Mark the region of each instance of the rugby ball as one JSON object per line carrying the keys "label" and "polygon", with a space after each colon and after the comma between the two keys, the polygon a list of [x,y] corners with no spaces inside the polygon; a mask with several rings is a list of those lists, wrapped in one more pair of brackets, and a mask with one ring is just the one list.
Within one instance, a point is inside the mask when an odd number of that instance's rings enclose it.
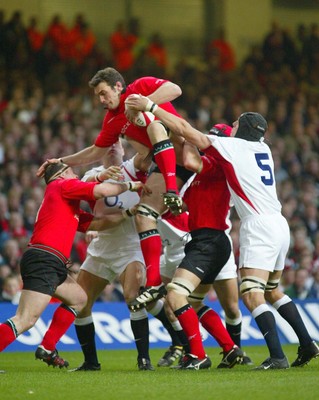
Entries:
{"label": "rugby ball", "polygon": [[154,121],[155,117],[151,112],[139,112],[136,117],[134,121],[134,124],[141,127],[147,127],[150,123]]}

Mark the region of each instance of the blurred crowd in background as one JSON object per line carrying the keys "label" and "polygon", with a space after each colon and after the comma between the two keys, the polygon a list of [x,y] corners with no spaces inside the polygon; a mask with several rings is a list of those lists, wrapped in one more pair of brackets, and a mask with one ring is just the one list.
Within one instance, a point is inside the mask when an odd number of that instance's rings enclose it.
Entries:
{"label": "blurred crowd in background", "polygon": [[[7,17],[0,9],[0,300],[17,302],[21,285],[19,273],[19,261],[31,235],[37,211],[43,198],[44,182],[36,176],[36,171],[46,158],[59,157],[76,152],[92,144],[100,129],[105,112],[87,83],[99,69],[112,66],[121,72],[128,83],[139,77],[150,75],[168,79],[181,86],[184,94],[173,102],[179,113],[198,129],[206,133],[215,122],[231,124],[244,111],[255,111],[264,115],[269,124],[267,139],[274,155],[276,181],[280,200],[291,230],[291,244],[281,285],[289,296],[300,299],[319,298],[319,216],[318,212],[319,186],[319,24],[299,25],[293,33],[274,23],[263,41],[254,45],[246,59],[238,64],[235,50],[227,41],[221,29],[215,39],[203,46],[202,56],[195,61],[182,56],[172,68],[161,34],[155,33],[148,38],[143,36],[139,20],[134,18],[127,23],[119,21],[109,40],[109,52],[101,50],[91,27],[82,14],[75,14],[73,26],[67,28],[61,15],[55,15],[44,33],[39,31],[36,18],[31,18],[28,24],[24,24],[22,14],[18,11]],[[85,257],[87,244],[83,235],[79,234],[76,238],[72,251],[73,269],[75,273]],[[122,300],[122,295],[116,284],[107,288],[101,297],[103,301]],[[236,213],[232,214],[234,251],[238,258],[238,219]],[[84,166],[75,170],[80,176],[85,170]],[[128,158],[131,148],[126,142]]]}

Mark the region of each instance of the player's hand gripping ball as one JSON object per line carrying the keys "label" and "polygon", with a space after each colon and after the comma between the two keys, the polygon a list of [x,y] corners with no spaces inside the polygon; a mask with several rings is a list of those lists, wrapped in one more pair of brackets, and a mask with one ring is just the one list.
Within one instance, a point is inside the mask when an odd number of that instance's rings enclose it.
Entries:
{"label": "player's hand gripping ball", "polygon": [[153,114],[149,112],[138,112],[138,113],[133,122],[134,124],[142,127],[146,127],[152,122],[153,122],[155,118],[154,114]]}
{"label": "player's hand gripping ball", "polygon": [[[155,117],[151,112],[145,111],[137,111],[133,109],[129,108],[128,104],[126,102],[125,105],[125,113],[128,119],[137,126],[146,127],[152,122],[154,121]],[[139,98],[140,96],[136,94],[133,94],[128,97],[130,98]]]}

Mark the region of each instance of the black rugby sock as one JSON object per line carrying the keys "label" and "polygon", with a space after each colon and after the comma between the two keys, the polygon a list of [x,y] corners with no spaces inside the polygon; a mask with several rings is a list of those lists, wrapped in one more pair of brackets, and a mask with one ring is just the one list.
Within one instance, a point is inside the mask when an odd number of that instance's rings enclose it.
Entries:
{"label": "black rugby sock", "polygon": [[279,338],[277,330],[274,316],[271,311],[266,311],[254,318],[260,330],[263,335],[272,358],[283,359],[285,356],[282,349]]}
{"label": "black rugby sock", "polygon": [[81,346],[82,351],[84,355],[85,361],[87,364],[96,365],[100,363],[98,361],[95,340],[95,330],[94,323],[92,322],[86,325],[75,325],[75,328],[78,339]]}
{"label": "black rugby sock", "polygon": [[292,301],[287,303],[280,306],[277,310],[278,312],[290,325],[292,327],[298,338],[301,346],[305,346],[309,345],[312,341],[312,339],[309,334],[306,327],[296,306]]}

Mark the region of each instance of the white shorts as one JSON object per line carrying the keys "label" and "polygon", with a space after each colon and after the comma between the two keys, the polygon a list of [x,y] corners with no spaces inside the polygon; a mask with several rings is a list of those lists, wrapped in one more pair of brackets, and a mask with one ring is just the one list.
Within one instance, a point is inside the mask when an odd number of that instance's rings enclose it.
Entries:
{"label": "white shorts", "polygon": [[140,250],[131,251],[126,254],[118,255],[117,256],[116,251],[108,257],[98,257],[87,255],[87,256],[80,269],[80,270],[84,270],[94,275],[104,279],[111,283],[118,276],[122,274],[130,263],[137,261],[144,265],[144,261],[142,253]]}
{"label": "white shorts", "polygon": [[227,262],[219,273],[215,279],[215,281],[228,279],[237,278],[237,266],[235,262],[235,258],[232,250],[229,258]]}
{"label": "white shorts", "polygon": [[254,216],[249,217],[242,220],[239,234],[240,242],[240,249],[239,268],[247,267],[269,271],[279,271],[284,270],[285,260],[290,244],[290,232],[288,224],[286,220],[281,214],[277,213],[272,215]]}
{"label": "white shorts", "polygon": [[87,256],[80,269],[85,270],[94,275],[112,282],[115,278],[125,271],[126,267],[132,262],[137,261],[144,265],[144,260],[140,245],[140,241],[134,225],[131,219],[127,219],[117,227],[100,232],[97,238],[93,239],[87,250]]}
{"label": "white shorts", "polygon": [[[191,238],[190,234],[187,232],[179,230],[164,220],[161,220],[161,223],[157,226],[162,238],[164,247],[160,262],[160,275],[171,280],[173,277],[177,268],[181,262],[185,255],[184,250],[185,245]],[[224,280],[226,279],[237,278],[237,267],[233,253],[232,251],[229,259],[218,275],[214,280]],[[231,240],[228,234],[229,239]]]}
{"label": "white shorts", "polygon": [[185,245],[191,238],[188,232],[178,229],[169,223],[165,220],[158,220],[157,227],[161,237],[163,245],[163,253],[160,260],[160,272],[161,276],[172,279],[177,268],[181,261],[185,257],[184,250]]}

